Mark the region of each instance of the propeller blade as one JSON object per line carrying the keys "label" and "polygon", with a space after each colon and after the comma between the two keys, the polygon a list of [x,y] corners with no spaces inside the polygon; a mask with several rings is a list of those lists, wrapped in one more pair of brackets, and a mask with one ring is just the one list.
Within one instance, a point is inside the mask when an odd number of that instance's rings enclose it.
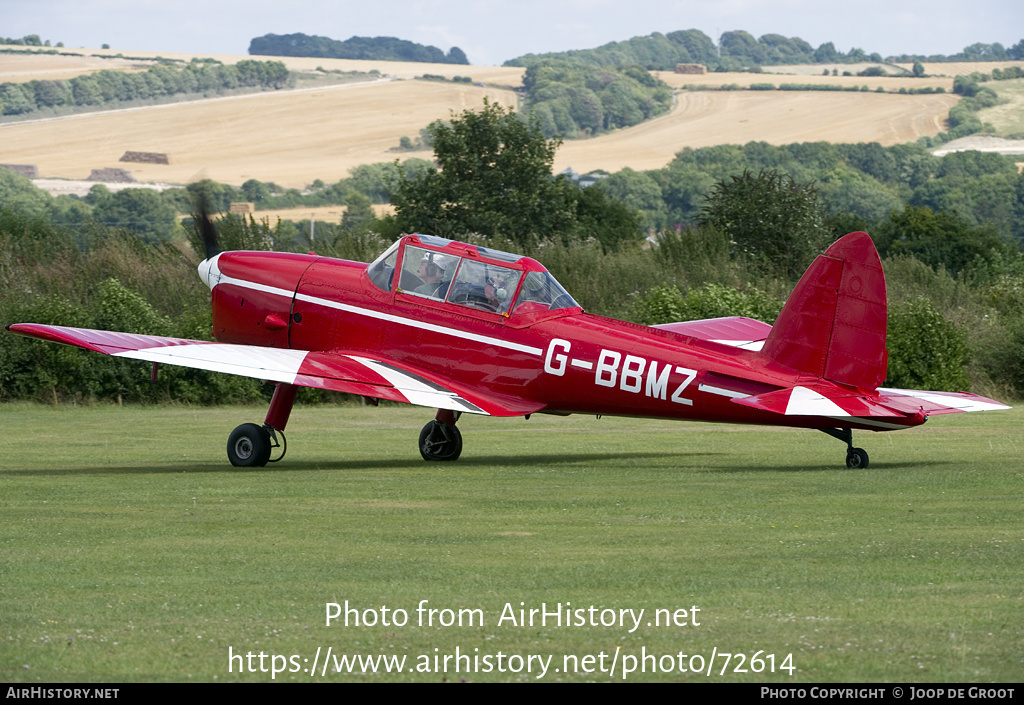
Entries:
{"label": "propeller blade", "polygon": [[206,259],[210,259],[218,254],[222,251],[219,246],[217,232],[209,216],[208,204],[205,198],[199,200],[198,206],[197,221],[205,250]]}

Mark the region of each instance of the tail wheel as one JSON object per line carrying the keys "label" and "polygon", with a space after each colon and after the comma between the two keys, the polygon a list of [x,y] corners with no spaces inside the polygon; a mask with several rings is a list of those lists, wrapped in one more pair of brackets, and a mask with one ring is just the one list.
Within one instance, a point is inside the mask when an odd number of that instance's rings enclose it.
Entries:
{"label": "tail wheel", "polygon": [[458,459],[461,454],[463,448],[461,433],[457,427],[433,419],[425,425],[421,431],[419,438],[419,450],[424,460],[431,461],[453,461]]}
{"label": "tail wheel", "polygon": [[236,467],[263,467],[269,462],[272,446],[269,432],[263,427],[253,423],[247,423],[239,426],[233,430],[228,439],[227,448],[228,457],[232,465]]}
{"label": "tail wheel", "polygon": [[849,448],[846,459],[846,464],[849,469],[860,469],[867,468],[869,464],[869,458],[867,452],[860,448]]}

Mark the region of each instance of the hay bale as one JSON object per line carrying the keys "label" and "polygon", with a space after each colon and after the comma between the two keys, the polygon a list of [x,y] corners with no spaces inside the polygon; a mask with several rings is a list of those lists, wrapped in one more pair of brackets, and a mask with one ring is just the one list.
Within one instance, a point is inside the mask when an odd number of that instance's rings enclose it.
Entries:
{"label": "hay bale", "polygon": [[119,161],[124,162],[129,162],[155,164],[168,165],[169,161],[168,155],[163,153],[126,151]]}
{"label": "hay bale", "polygon": [[87,180],[94,181],[112,183],[119,183],[136,182],[130,171],[118,168],[104,168],[102,169],[93,169]]}
{"label": "hay bale", "polygon": [[27,164],[0,164],[0,167],[14,172],[31,179],[39,178],[38,168],[37,165]]}

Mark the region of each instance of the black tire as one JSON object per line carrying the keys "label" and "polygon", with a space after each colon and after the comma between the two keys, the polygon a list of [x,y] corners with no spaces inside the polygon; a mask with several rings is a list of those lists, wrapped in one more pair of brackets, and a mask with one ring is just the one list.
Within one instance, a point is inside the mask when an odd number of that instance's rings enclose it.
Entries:
{"label": "black tire", "polygon": [[869,458],[867,452],[860,448],[851,448],[848,452],[846,460],[847,467],[851,469],[863,469],[868,467],[869,463]]}
{"label": "black tire", "polygon": [[426,424],[421,431],[419,438],[419,448],[422,458],[427,461],[455,461],[460,457],[463,445],[461,433],[457,427],[445,424],[435,420]]}
{"label": "black tire", "polygon": [[236,467],[263,467],[268,463],[271,452],[271,445],[269,433],[262,426],[252,423],[247,423],[239,426],[233,430],[229,437],[227,445],[227,454],[232,465]]}

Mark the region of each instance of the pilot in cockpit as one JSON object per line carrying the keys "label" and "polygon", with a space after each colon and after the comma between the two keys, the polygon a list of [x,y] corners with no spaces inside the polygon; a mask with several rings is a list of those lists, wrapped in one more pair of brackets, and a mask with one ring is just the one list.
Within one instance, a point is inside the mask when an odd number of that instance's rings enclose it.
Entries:
{"label": "pilot in cockpit", "polygon": [[445,256],[427,252],[424,255],[419,265],[418,276],[424,283],[414,289],[415,293],[438,299],[443,299],[446,292],[448,283],[445,279],[447,264]]}
{"label": "pilot in cockpit", "polygon": [[510,302],[508,301],[509,293],[503,277],[499,275],[494,275],[487,278],[484,290],[484,294],[487,300],[487,304],[495,311],[499,313],[505,313]]}

